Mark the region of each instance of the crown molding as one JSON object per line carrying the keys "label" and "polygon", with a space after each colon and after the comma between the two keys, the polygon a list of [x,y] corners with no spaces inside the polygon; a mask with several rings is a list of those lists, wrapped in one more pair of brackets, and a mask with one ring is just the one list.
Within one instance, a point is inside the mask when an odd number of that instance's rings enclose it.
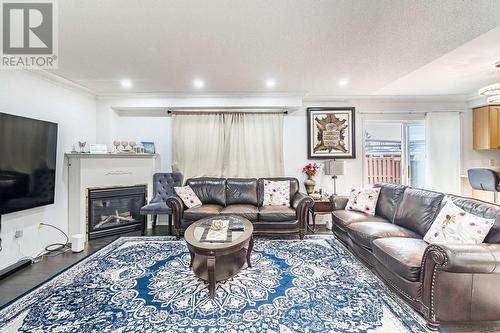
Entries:
{"label": "crown molding", "polygon": [[85,93],[95,98],[97,96],[96,92],[84,86],[61,76],[52,72],[45,70],[22,70],[25,72],[33,75],[43,79],[47,81],[62,87],[73,90]]}
{"label": "crown molding", "polygon": [[461,102],[465,103],[468,99],[468,95],[462,94],[457,94],[455,95],[347,95],[343,96],[323,95],[307,95],[303,98],[304,103],[325,102],[332,102],[336,103],[361,101],[366,102],[404,103],[407,102],[409,103],[420,102]]}
{"label": "crown molding", "polygon": [[299,92],[219,92],[215,93],[205,92],[201,93],[171,92],[152,92],[148,93],[144,92],[140,93],[127,93],[97,93],[97,99],[101,100],[123,98],[139,99],[144,98],[164,98],[187,99],[196,99],[219,98],[301,98],[305,97],[305,93]]}

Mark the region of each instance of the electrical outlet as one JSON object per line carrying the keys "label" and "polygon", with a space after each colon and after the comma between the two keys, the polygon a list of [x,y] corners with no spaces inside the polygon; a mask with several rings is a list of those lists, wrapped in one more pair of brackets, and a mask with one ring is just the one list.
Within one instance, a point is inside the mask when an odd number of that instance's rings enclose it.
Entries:
{"label": "electrical outlet", "polygon": [[14,237],[17,238],[21,238],[23,235],[23,230],[18,229],[18,230],[15,231],[15,233]]}

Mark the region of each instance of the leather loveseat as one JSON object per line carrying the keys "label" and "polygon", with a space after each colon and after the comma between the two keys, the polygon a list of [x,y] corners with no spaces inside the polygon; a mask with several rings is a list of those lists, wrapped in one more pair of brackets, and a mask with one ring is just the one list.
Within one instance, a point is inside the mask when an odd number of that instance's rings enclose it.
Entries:
{"label": "leather loveseat", "polygon": [[[374,217],[361,212],[345,210],[348,198],[338,196],[331,198],[334,209],[332,216],[334,234],[383,279],[402,298],[425,317],[429,328],[438,329],[440,322],[500,321],[500,206],[468,198],[417,189],[400,185],[388,184],[377,184],[381,189]],[[422,240],[447,199],[451,199],[453,203],[467,212],[482,217],[495,219],[495,224],[487,236],[483,244],[471,245],[431,245]]]}
{"label": "leather loveseat", "polygon": [[[192,222],[208,217],[228,215],[236,215],[244,217],[253,223],[254,233],[263,235],[274,234],[297,234],[303,239],[306,227],[306,219],[308,210],[313,204],[313,199],[299,191],[299,181],[295,178],[262,178],[258,179],[252,178],[204,178],[188,178],[185,183],[191,187],[202,203],[201,206],[188,209],[178,196],[172,196],[167,199],[167,205],[172,208],[175,233],[179,237]],[[282,206],[263,206],[264,179],[276,181],[290,181],[290,207]]]}

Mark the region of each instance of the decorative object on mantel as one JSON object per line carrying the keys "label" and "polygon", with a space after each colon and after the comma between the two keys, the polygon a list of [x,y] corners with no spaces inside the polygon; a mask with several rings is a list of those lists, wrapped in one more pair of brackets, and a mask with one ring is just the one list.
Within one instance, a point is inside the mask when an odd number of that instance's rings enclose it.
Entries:
{"label": "decorative object on mantel", "polygon": [[500,61],[495,64],[495,65],[498,76],[497,83],[492,84],[479,89],[478,93],[482,96],[486,96],[488,104],[494,104],[500,102]]}
{"label": "decorative object on mantel", "polygon": [[314,177],[320,168],[320,164],[316,163],[308,163],[303,167],[302,172],[306,174],[308,178],[304,181],[304,183],[306,190],[307,194],[312,194],[314,191],[314,187],[315,189],[316,182],[314,179]]}
{"label": "decorative object on mantel", "polygon": [[135,153],[140,154],[144,154],[144,145],[143,147],[142,143],[138,144],[140,145],[134,146],[134,149]]}
{"label": "decorative object on mantel", "polygon": [[126,141],[114,140],[113,143],[114,147],[113,153],[118,154],[144,154],[144,147],[142,143],[138,143],[135,141]]}
{"label": "decorative object on mantel", "polygon": [[79,152],[82,153],[86,153],[85,149],[86,143],[87,142],[82,142],[78,141],[79,148]]}
{"label": "decorative object on mantel", "polygon": [[333,108],[312,107],[307,109],[308,127],[308,159],[347,158],[355,158],[355,107]]}
{"label": "decorative object on mantel", "polygon": [[325,162],[324,170],[325,174],[325,175],[329,175],[332,176],[333,182],[333,194],[335,195],[337,194],[336,189],[336,181],[338,176],[340,175],[344,175],[344,161],[342,160],[338,161],[334,159],[333,160],[329,160]]}
{"label": "decorative object on mantel", "polygon": [[142,144],[144,147],[144,153],[149,154],[155,154],[155,146],[154,142],[147,142],[143,141]]}
{"label": "decorative object on mantel", "polygon": [[89,144],[89,152],[92,154],[106,154],[108,153],[108,149],[106,144]]}
{"label": "decorative object on mantel", "polygon": [[115,140],[114,139],[113,144],[115,147],[114,151],[113,151],[114,153],[119,152],[120,142],[121,141]]}

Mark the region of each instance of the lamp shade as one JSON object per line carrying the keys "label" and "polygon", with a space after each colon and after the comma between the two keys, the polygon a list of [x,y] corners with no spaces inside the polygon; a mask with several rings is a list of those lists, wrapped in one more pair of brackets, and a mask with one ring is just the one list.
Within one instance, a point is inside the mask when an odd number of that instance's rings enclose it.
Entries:
{"label": "lamp shade", "polygon": [[345,164],[343,160],[338,161],[336,160],[329,160],[325,162],[325,166],[324,169],[325,175],[331,175],[333,176],[344,175],[344,166]]}

